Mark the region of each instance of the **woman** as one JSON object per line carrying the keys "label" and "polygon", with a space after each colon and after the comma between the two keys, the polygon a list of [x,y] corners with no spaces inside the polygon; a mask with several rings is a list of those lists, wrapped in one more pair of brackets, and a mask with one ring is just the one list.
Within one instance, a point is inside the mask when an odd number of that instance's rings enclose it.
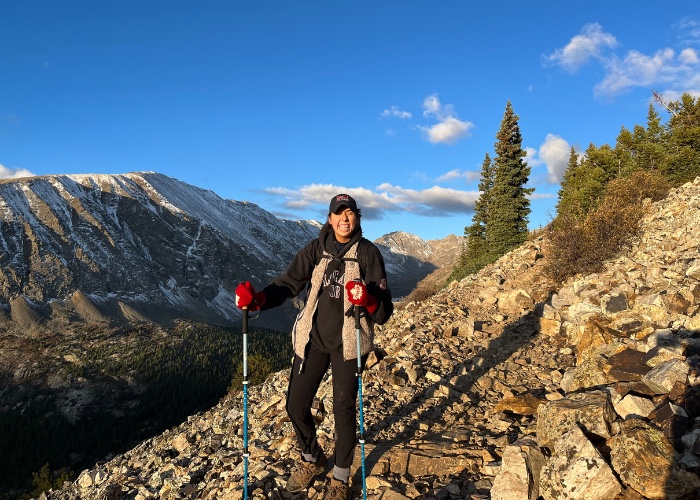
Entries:
{"label": "woman", "polygon": [[333,411],[335,419],[335,443],[333,476],[323,499],[349,499],[349,477],[356,444],[357,418],[357,343],[353,307],[361,307],[361,366],[365,364],[368,354],[373,348],[374,324],[384,324],[394,311],[382,255],[373,243],[362,237],[361,212],[353,198],[345,193],[333,197],[330,203],[327,221],[321,229],[318,239],[309,242],[295,256],[285,273],[257,294],[249,282],[239,284],[236,291],[236,305],[241,308],[248,307],[250,311],[270,309],[299,294],[304,288],[308,287],[306,302],[293,327],[292,338],[295,353],[288,391],[286,408],[296,433],[301,452],[301,456],[287,483],[288,492],[298,492],[308,487],[317,476],[326,470],[327,459],[317,440],[315,424],[311,412],[311,405],[325,373],[332,365],[333,385]]}

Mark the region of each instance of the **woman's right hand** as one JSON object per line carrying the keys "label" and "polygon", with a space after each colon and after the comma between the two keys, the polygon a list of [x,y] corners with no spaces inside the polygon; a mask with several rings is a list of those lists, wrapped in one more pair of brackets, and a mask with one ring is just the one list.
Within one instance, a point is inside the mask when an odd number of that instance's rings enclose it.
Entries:
{"label": "woman's right hand", "polygon": [[238,284],[236,291],[235,303],[238,308],[243,309],[247,309],[252,312],[259,310],[261,306],[265,304],[266,298],[264,292],[256,292],[252,284],[248,281]]}

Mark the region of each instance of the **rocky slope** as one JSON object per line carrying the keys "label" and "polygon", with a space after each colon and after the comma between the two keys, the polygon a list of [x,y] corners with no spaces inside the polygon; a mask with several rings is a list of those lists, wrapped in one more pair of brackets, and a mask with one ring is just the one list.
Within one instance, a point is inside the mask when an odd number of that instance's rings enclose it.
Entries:
{"label": "rocky slope", "polygon": [[461,251],[461,239],[454,235],[450,235],[444,239],[425,241],[415,235],[401,231],[390,233],[381,237],[374,241],[383,254],[392,292],[395,298],[399,299],[408,295],[415,289],[417,283],[422,282],[428,285],[435,281],[442,285],[447,276],[458,259]]}
{"label": "rocky slope", "polygon": [[[700,414],[698,368],[700,364],[700,258],[697,235],[700,231],[700,179],[674,190],[667,199],[652,206],[644,224],[644,233],[629,251],[596,274],[576,277],[565,283],[548,283],[541,272],[547,257],[546,234],[532,240],[476,274],[466,278],[422,302],[406,304],[378,334],[379,348],[364,373],[367,489],[369,499],[614,499],[698,498],[700,494]],[[185,423],[81,474],[76,481],[43,496],[52,499],[103,498],[240,498],[242,489],[242,401],[240,393],[229,395],[211,410],[191,416]],[[249,391],[251,498],[320,498],[321,480],[301,494],[292,495],[283,490],[290,468],[297,456],[291,426],[285,416],[284,401],[287,373],[279,372]],[[333,446],[332,392],[329,378],[320,387],[316,413],[324,446]],[[359,495],[360,470],[353,477]],[[354,466],[361,465],[359,447]]]}

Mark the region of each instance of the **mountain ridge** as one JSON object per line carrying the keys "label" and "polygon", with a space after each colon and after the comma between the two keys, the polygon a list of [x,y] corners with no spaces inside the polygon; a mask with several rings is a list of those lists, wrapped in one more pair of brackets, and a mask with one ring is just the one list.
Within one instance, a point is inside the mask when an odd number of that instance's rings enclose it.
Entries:
{"label": "mountain ridge", "polygon": [[406,297],[416,288],[418,283],[438,281],[442,284],[458,260],[462,248],[461,239],[454,235],[449,235],[443,239],[426,241],[413,234],[401,231],[393,231],[379,238],[374,241],[384,256],[387,273],[390,277],[392,292],[396,298]]}
{"label": "mountain ridge", "polygon": [[[0,185],[0,322],[10,329],[15,325],[19,330],[36,332],[48,328],[57,329],[78,321],[136,325],[148,321],[166,324],[178,319],[188,319],[224,326],[238,324],[241,313],[234,307],[233,291],[237,282],[248,280],[260,287],[283,272],[300,246],[318,235],[321,222],[280,219],[253,203],[223,199],[212,191],[199,188],[155,172],[133,172],[125,174],[66,174],[5,180]],[[407,294],[434,266],[410,255],[406,247],[382,244],[380,248],[397,276],[396,287],[401,296]],[[290,304],[261,318],[260,325],[287,330],[296,313]]]}
{"label": "mountain ridge", "polygon": [[[279,272],[295,250],[295,241],[311,238],[319,227],[317,222],[293,222],[277,219],[253,204],[222,200],[213,193],[155,173],[117,175],[57,175],[7,181],[0,185],[0,211],[3,254],[0,258],[0,295],[12,321],[12,302],[24,301],[37,314],[23,316],[25,327],[39,317],[49,321],[56,316],[51,309],[60,308],[60,301],[69,308],[76,290],[105,316],[127,323],[146,320],[163,321],[185,316],[220,324],[232,321],[238,313],[233,305],[231,283],[243,277],[265,279],[267,274]],[[269,230],[264,232],[253,222],[263,222]]]}

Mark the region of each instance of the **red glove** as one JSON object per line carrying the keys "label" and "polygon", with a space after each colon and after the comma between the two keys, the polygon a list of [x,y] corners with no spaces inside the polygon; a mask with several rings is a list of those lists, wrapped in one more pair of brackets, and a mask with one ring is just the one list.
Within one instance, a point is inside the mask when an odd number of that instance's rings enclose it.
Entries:
{"label": "red glove", "polygon": [[369,313],[374,313],[378,306],[377,299],[367,291],[365,284],[360,281],[350,281],[345,284],[349,301],[356,306],[364,306]]}
{"label": "red glove", "polygon": [[261,306],[265,303],[266,299],[264,292],[256,292],[252,284],[248,280],[244,283],[239,283],[236,289],[235,303],[238,308],[243,309],[247,308],[251,312],[259,310]]}

